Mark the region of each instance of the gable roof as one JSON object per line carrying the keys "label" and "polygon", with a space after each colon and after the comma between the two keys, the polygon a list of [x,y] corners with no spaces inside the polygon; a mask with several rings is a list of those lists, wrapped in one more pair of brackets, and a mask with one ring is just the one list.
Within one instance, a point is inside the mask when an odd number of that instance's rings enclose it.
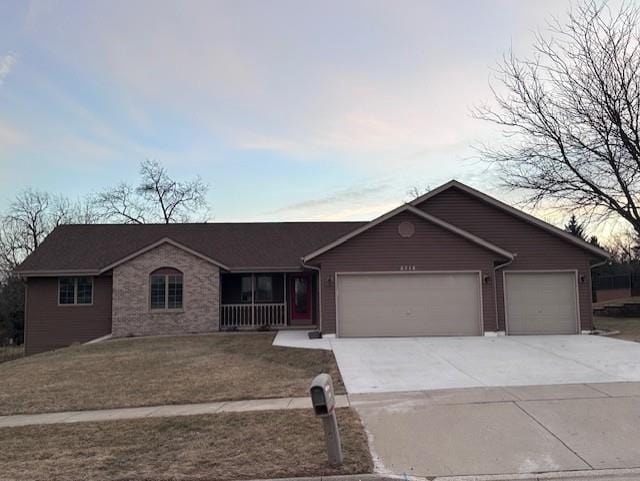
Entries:
{"label": "gable roof", "polygon": [[609,258],[610,254],[604,250],[593,245],[544,221],[511,206],[471,187],[456,180],[452,180],[424,194],[411,202],[411,205],[416,206],[446,190],[456,188],[478,199],[542,229],[600,257],[605,258]]}
{"label": "gable roof", "polygon": [[177,248],[189,253],[194,256],[218,266],[229,271],[229,267],[216,260],[175,241],[168,237],[164,237],[158,241],[148,245],[139,250],[124,257],[115,262],[100,269],[99,273],[103,273],[116,267],[128,261],[162,245],[169,244]]}
{"label": "gable roof", "polygon": [[303,262],[307,262],[316,257],[327,252],[383,222],[403,212],[408,211],[418,216],[427,221],[437,225],[449,231],[508,259],[514,259],[515,255],[475,235],[446,222],[415,207],[411,204],[404,204],[366,224],[365,224],[330,243],[308,254],[302,258]]}
{"label": "gable roof", "polygon": [[95,275],[166,241],[233,271],[252,270],[296,270],[300,268],[300,259],[305,253],[316,249],[361,226],[365,222],[277,222],[270,223],[145,224],[141,225],[118,224],[64,225],[56,228],[28,258],[16,269],[16,273],[24,276],[78,274]]}

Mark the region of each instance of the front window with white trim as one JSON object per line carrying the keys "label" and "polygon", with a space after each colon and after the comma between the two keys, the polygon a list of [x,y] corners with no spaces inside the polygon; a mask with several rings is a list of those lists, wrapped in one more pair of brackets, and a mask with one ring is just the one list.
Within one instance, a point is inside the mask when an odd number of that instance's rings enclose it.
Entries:
{"label": "front window with white trim", "polygon": [[163,310],[182,309],[183,305],[183,274],[179,270],[171,268],[164,268],[154,271],[150,276],[150,308],[156,310]]}
{"label": "front window with white trim", "polygon": [[93,277],[60,277],[58,280],[58,303],[61,305],[89,305],[93,303]]}

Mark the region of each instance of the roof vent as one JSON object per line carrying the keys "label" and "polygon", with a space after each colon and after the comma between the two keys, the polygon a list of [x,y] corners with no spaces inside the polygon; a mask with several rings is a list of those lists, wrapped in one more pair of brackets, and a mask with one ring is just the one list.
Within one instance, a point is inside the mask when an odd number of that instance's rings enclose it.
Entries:
{"label": "roof vent", "polygon": [[415,227],[413,223],[408,221],[402,221],[398,226],[398,232],[400,236],[404,238],[408,238],[412,237],[415,233]]}

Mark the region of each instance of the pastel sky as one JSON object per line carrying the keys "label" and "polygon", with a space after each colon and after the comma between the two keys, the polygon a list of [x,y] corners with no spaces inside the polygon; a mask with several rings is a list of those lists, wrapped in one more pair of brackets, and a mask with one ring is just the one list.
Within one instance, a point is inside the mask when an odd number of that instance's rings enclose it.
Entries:
{"label": "pastel sky", "polygon": [[490,70],[510,46],[523,55],[529,53],[533,34],[551,14],[562,16],[570,3],[558,0],[517,0],[259,1],[48,1],[0,0],[0,210],[18,190],[28,186],[77,197],[124,180],[135,181],[140,161],[149,158],[163,162],[177,179],[200,175],[212,186],[209,196],[215,221],[334,219],[370,219],[403,201],[410,186],[433,187],[454,178],[505,198],[495,178],[473,156],[472,144],[500,139],[497,130],[469,116],[470,107],[491,100]]}

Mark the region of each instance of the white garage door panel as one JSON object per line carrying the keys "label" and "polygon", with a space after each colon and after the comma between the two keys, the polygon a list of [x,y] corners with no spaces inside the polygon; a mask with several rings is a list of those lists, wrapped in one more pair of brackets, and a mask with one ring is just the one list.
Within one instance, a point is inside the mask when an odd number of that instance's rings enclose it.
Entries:
{"label": "white garage door panel", "polygon": [[506,307],[508,334],[572,334],[577,333],[576,276],[574,272],[507,273],[505,275]]}
{"label": "white garage door panel", "polygon": [[402,274],[338,275],[338,325],[339,335],[343,337],[395,336],[481,335],[479,274],[475,273],[459,273],[417,274]]}

